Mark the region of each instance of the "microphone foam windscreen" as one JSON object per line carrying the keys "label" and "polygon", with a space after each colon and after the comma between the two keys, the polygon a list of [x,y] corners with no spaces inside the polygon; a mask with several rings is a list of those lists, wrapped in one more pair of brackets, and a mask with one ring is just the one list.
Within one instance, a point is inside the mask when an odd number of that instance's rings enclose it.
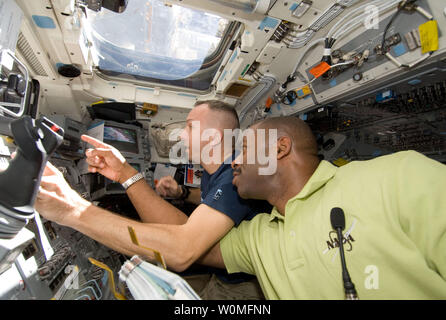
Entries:
{"label": "microphone foam windscreen", "polygon": [[345,226],[345,218],[343,210],[340,208],[333,208],[331,211],[330,220],[331,218],[331,224],[334,230],[335,229],[341,228],[341,230],[344,230]]}

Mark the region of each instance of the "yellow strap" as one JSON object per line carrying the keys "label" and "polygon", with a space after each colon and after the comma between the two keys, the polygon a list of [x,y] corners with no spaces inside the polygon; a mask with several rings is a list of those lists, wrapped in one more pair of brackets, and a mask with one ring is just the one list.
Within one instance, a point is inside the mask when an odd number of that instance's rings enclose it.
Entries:
{"label": "yellow strap", "polygon": [[135,232],[133,228],[130,226],[128,226],[128,229],[130,236],[131,239],[134,244],[146,250],[153,252],[155,257],[156,261],[161,264],[164,269],[167,269],[167,267],[164,259],[160,252],[156,250],[143,246],[140,245]]}
{"label": "yellow strap", "polygon": [[92,258],[88,258],[89,261],[93,264],[105,270],[109,273],[109,283],[110,289],[113,293],[115,297],[119,300],[127,300],[126,297],[116,291],[115,286],[114,278],[112,270],[105,264]]}

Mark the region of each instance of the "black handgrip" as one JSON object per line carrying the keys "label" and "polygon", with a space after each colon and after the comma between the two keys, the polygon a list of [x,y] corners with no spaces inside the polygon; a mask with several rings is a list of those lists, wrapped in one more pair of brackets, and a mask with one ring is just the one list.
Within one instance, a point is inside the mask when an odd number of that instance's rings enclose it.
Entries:
{"label": "black handgrip", "polygon": [[28,116],[12,121],[10,125],[11,132],[17,147],[16,156],[11,161],[7,170],[0,173],[0,204],[7,208],[21,211],[20,208],[23,207],[23,215],[31,215],[29,208],[33,207],[38,191],[42,175],[48,158],[63,141],[63,130],[56,125],[45,118],[39,120],[35,120]]}

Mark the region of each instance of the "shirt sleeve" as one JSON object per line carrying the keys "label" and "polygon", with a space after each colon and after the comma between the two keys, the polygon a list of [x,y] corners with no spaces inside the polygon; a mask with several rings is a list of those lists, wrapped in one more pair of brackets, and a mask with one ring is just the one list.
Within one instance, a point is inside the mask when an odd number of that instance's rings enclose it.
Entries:
{"label": "shirt sleeve", "polygon": [[225,266],[228,272],[231,273],[243,272],[249,274],[255,275],[255,271],[249,252],[250,245],[249,240],[250,228],[255,221],[243,221],[238,228],[234,228],[224,237],[220,241],[220,248]]}
{"label": "shirt sleeve", "polygon": [[423,254],[429,267],[441,275],[446,281],[446,166],[423,155],[409,150],[397,165],[397,187],[400,225],[401,224],[403,230],[407,235],[415,244]]}
{"label": "shirt sleeve", "polygon": [[242,220],[252,215],[253,209],[248,202],[244,200],[239,197],[236,188],[230,183],[226,183],[224,184],[216,185],[208,192],[206,197],[201,202],[212,208],[223,213],[229,217],[234,221],[235,226],[238,226]]}

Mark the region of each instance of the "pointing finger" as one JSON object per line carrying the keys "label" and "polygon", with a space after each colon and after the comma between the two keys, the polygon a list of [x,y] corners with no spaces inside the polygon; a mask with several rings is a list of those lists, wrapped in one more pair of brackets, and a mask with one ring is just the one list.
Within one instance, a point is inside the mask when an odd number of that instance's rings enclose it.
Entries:
{"label": "pointing finger", "polygon": [[84,141],[92,145],[97,148],[104,148],[108,147],[108,145],[99,140],[94,138],[87,135],[82,135],[81,138]]}
{"label": "pointing finger", "polygon": [[89,152],[88,157],[96,157],[94,156],[104,157],[104,158],[108,156],[113,155],[113,152],[109,149],[100,148],[98,149],[91,150],[91,152]]}

